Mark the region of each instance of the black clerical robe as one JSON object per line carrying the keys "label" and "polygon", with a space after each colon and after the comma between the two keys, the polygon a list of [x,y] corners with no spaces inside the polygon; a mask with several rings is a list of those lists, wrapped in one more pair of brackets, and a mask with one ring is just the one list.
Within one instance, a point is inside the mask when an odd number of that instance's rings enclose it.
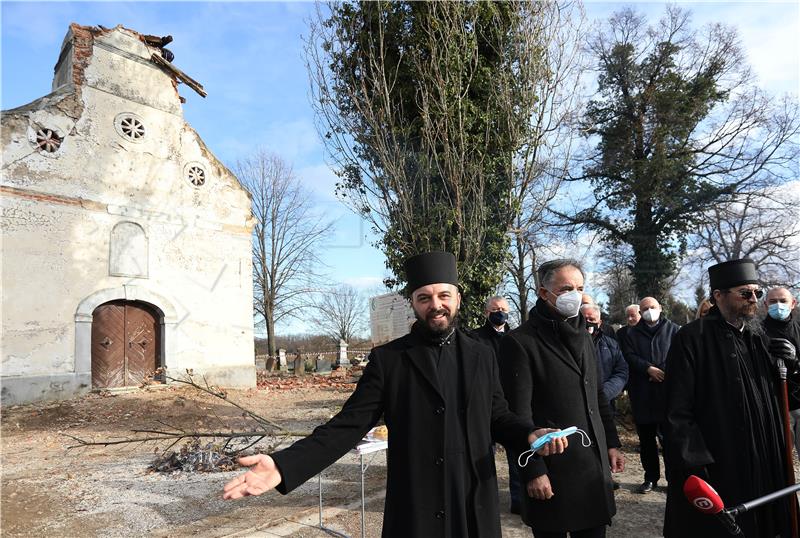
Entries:
{"label": "black clerical robe", "polygon": [[509,411],[499,383],[497,364],[490,350],[457,330],[444,353],[445,362],[436,364],[441,350],[419,336],[418,331],[374,349],[362,377],[353,393],[336,416],[287,449],[272,454],[284,480],[275,488],[282,493],[289,492],[337,460],[356,444],[383,414],[389,430],[389,446],[387,456],[387,489],[384,513],[383,537],[501,537],[498,498],[492,441],[519,451],[527,449],[527,436],[534,428],[530,422],[517,417]]}
{"label": "black clerical robe", "polygon": [[[685,538],[698,537],[708,538],[729,536],[724,527],[713,517],[696,511],[685,498],[681,488],[688,474],[696,474],[710,483],[729,507],[785,487],[785,467],[783,431],[777,396],[777,372],[768,355],[765,337],[747,330],[741,331],[728,324],[715,306],[708,315],[687,325],[678,332],[672,342],[666,365],[667,421],[668,463],[670,471],[664,529],[664,536]],[[789,536],[788,501],[779,501],[740,515],[737,519],[747,538]]]}

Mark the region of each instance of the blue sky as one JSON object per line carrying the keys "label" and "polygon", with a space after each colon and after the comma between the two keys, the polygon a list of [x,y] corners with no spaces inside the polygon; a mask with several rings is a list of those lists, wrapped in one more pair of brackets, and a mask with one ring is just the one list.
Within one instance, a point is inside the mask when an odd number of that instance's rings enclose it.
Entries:
{"label": "blue sky", "polygon": [[[334,196],[335,177],[326,164],[323,148],[317,137],[308,96],[308,81],[303,59],[303,36],[308,34],[306,22],[316,9],[312,2],[251,2],[247,3],[141,2],[47,2],[1,2],[2,89],[0,99],[2,110],[22,105],[48,93],[62,40],[70,23],[111,26],[121,24],[142,33],[173,36],[174,64],[205,86],[209,96],[204,99],[182,85],[185,117],[216,155],[229,166],[260,146],[277,153],[293,164],[297,175],[315,194],[319,210],[339,221],[337,233],[323,253],[333,278],[374,292],[385,273],[382,254],[372,246],[368,226],[342,206]],[[713,21],[736,25],[750,61],[763,86],[773,93],[800,93],[800,2],[792,0],[781,2],[695,2],[679,4],[692,10],[697,27]],[[588,19],[603,19],[628,3],[586,2]],[[632,3],[654,21],[664,12],[664,2]]]}

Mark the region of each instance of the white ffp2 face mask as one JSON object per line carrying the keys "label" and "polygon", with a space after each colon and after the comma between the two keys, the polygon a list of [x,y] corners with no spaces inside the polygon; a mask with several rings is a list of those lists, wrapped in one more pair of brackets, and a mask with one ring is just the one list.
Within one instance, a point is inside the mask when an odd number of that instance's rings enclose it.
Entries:
{"label": "white ffp2 face mask", "polygon": [[660,317],[660,311],[652,308],[646,310],[642,313],[642,317],[645,321],[650,322],[657,322]]}
{"label": "white ffp2 face mask", "polygon": [[560,295],[556,296],[555,306],[556,310],[562,315],[567,318],[572,318],[578,315],[580,309],[582,297],[582,291],[574,290]]}

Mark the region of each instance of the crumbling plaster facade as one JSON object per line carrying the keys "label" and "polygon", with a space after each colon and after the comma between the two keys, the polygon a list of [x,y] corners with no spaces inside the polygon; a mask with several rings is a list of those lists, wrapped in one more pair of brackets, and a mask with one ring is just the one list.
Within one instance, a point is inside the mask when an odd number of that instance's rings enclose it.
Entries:
{"label": "crumbling plaster facade", "polygon": [[2,332],[2,400],[4,404],[73,397],[92,388],[91,318],[95,307],[112,300],[142,301],[160,314],[161,336],[160,364],[176,375],[189,367],[218,385],[255,386],[252,313],[251,200],[234,175],[214,157],[194,130],[184,121],[176,77],[150,60],[160,49],[149,45],[140,34],[122,27],[99,29],[72,24],[66,36],[56,68],[52,93],[27,105],[2,113]]}

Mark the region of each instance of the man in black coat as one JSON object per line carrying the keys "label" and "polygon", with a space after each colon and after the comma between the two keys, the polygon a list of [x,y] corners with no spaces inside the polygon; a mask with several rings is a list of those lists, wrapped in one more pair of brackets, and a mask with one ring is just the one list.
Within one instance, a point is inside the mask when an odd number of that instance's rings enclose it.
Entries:
{"label": "man in black coat", "polygon": [[615,336],[621,348],[628,330],[638,324],[641,318],[638,304],[632,304],[626,307],[625,312],[626,324],[618,329]]}
{"label": "man in black coat", "polygon": [[[497,364],[490,349],[475,342],[454,327],[460,303],[454,255],[441,251],[412,256],[406,263],[408,287],[417,321],[408,335],[374,349],[356,389],[337,415],[304,439],[277,453],[240,458],[241,465],[252,466],[247,473],[228,482],[223,497],[233,499],[248,495],[258,495],[274,488],[286,494],[323,470],[349,451],[383,415],[389,431],[387,462],[387,490],[384,514],[383,537],[500,537],[498,498],[492,441],[523,451],[539,436],[551,430],[533,430],[532,424],[510,413],[499,383]],[[542,454],[561,453],[567,444],[563,438],[548,443]]]}
{"label": "man in black coat", "polygon": [[[777,370],[769,355],[767,339],[756,316],[758,298],[762,296],[754,264],[749,258],[720,263],[709,268],[713,306],[707,315],[683,327],[674,338],[668,355],[666,376],[667,410],[666,432],[669,479],[664,529],[664,536],[680,538],[721,538],[729,535],[724,526],[714,517],[695,510],[681,491],[686,478],[693,473],[705,480],[718,492],[726,506],[734,506],[782,488],[785,484],[787,462],[785,458],[782,423],[776,394]],[[738,515],[737,520],[746,538],[787,537],[791,535],[788,501],[784,498]]]}
{"label": "man in black coat", "polygon": [[[486,300],[484,313],[486,320],[482,326],[469,332],[470,337],[492,348],[496,358],[498,357],[501,338],[511,330],[507,322],[510,308],[507,299],[501,296],[493,296]],[[510,507],[509,511],[513,514],[519,514],[522,494],[518,469],[512,454],[507,451],[506,454],[508,462]]]}
{"label": "man in black coat", "polygon": [[615,338],[604,333],[601,329],[604,324],[599,306],[595,304],[584,304],[581,308],[581,312],[586,320],[587,330],[590,334],[594,343],[597,356],[599,371],[599,380],[605,396],[614,411],[614,401],[622,392],[626,385],[629,375],[629,369],[618,343]]}
{"label": "man in black coat", "polygon": [[485,323],[480,327],[469,331],[469,335],[480,342],[492,348],[496,357],[499,352],[500,339],[510,331],[510,327],[507,322],[509,314],[509,305],[507,300],[501,296],[493,296],[486,301],[484,314],[486,318]]}
{"label": "man in black coat", "polygon": [[588,433],[591,446],[578,446],[574,440],[571,449],[561,457],[532,460],[520,470],[529,495],[523,497],[522,518],[531,527],[536,538],[565,537],[568,531],[573,537],[602,537],[616,510],[610,472],[621,472],[624,465],[612,412],[598,379],[598,367],[593,343],[579,312],[584,279],[579,263],[573,260],[556,260],[544,264],[538,269],[540,285],[537,301],[526,322],[501,340],[500,357],[501,380],[511,409],[522,418],[560,428],[575,426]]}
{"label": "man in black coat", "polygon": [[[794,312],[798,302],[788,289],[781,287],[773,287],[767,294],[765,300],[765,306],[767,310],[767,315],[763,322],[764,329],[769,339],[782,338],[788,340],[800,355],[800,320]],[[794,445],[800,455],[800,374],[794,366],[788,364],[790,372],[788,379],[790,417]]]}
{"label": "man in black coat", "polygon": [[640,458],[644,471],[644,481],[637,489],[638,493],[645,494],[651,491],[657,484],[661,476],[657,440],[663,433],[663,423],[666,411],[664,387],[666,357],[673,337],[680,327],[673,322],[661,317],[662,310],[658,301],[652,297],[645,297],[640,303],[641,321],[627,331],[622,347],[623,354],[629,366],[629,377],[627,386],[640,445]]}

